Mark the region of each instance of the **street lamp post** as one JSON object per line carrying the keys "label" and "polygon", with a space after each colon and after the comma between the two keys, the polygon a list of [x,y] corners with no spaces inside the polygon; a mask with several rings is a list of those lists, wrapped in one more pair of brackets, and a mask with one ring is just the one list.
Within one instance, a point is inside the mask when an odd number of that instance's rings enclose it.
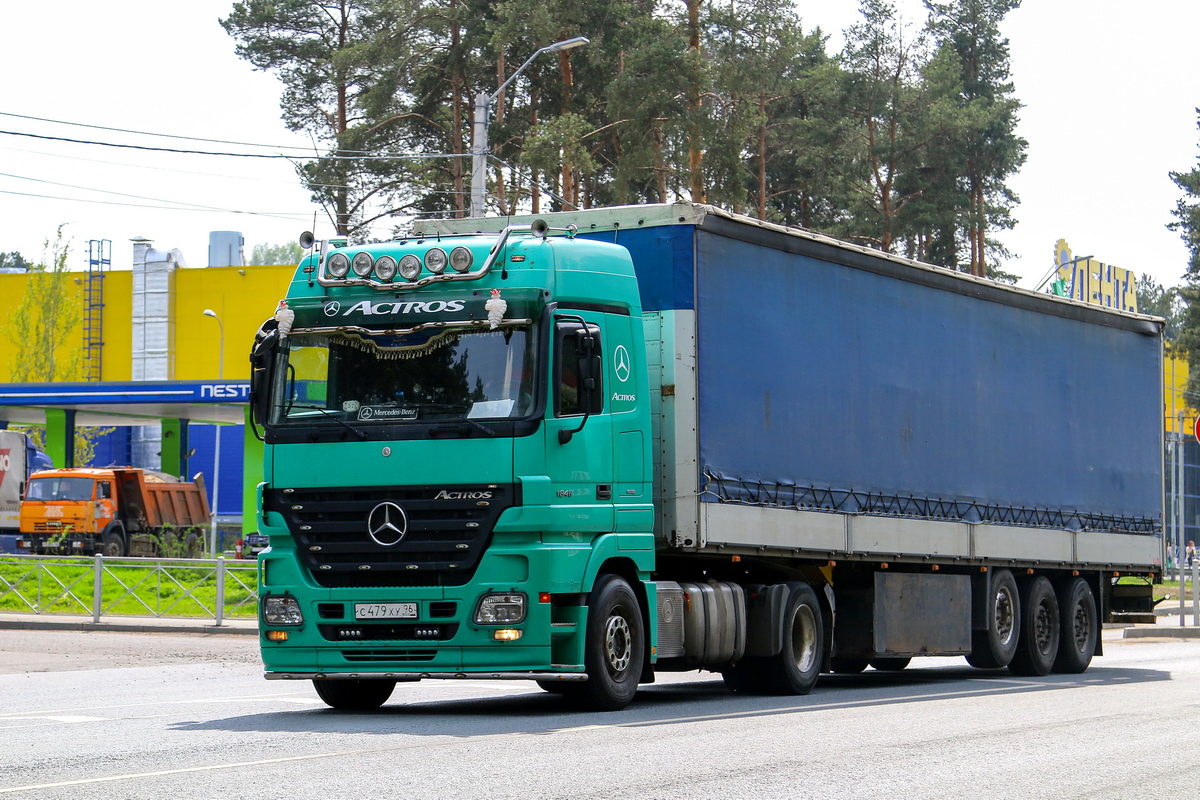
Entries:
{"label": "street lamp post", "polygon": [[484,195],[486,183],[486,159],[489,151],[488,136],[488,129],[491,105],[497,98],[529,64],[541,54],[571,49],[590,43],[588,37],[574,37],[538,49],[506,80],[490,95],[482,93],[476,95],[474,105],[470,213],[470,217],[482,217],[484,213]]}
{"label": "street lamp post", "polygon": [[[209,551],[215,558],[216,552],[217,530],[217,517],[219,482],[220,442],[220,424],[214,423],[214,462],[212,492],[213,503],[210,534]],[[203,315],[216,319],[219,326],[219,380],[223,380],[223,361],[224,339],[223,323],[215,311],[211,309],[204,309]]]}

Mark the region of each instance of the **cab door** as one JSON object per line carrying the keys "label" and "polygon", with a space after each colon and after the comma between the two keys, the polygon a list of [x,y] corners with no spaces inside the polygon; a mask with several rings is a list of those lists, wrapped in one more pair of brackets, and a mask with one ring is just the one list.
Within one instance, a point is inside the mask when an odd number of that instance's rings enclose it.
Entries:
{"label": "cab door", "polygon": [[608,356],[605,349],[603,329],[603,314],[591,312],[561,312],[555,314],[551,360],[550,389],[547,407],[546,438],[546,468],[551,481],[552,502],[556,506],[570,506],[569,513],[562,518],[570,531],[607,532],[614,529],[613,498],[614,471],[613,456],[613,432],[605,395]]}

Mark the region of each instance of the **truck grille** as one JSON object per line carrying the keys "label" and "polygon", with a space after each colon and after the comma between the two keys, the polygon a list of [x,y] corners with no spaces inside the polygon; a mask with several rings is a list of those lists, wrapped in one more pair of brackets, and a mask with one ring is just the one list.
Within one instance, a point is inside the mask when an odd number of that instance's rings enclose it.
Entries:
{"label": "truck grille", "polygon": [[[404,586],[455,586],[465,584],[473,574],[501,511],[520,503],[514,484],[439,486],[376,487],[360,489],[269,489],[264,496],[264,510],[282,514],[297,544],[298,553],[316,581],[326,588]],[[373,539],[370,522],[374,523],[376,534]]]}

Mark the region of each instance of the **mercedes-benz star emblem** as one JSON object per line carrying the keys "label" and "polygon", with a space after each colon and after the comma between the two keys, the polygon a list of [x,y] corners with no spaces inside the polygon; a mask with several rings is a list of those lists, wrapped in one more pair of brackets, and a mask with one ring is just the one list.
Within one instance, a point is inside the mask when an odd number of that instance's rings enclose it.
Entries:
{"label": "mercedes-benz star emblem", "polygon": [[340,309],[340,303],[337,301],[332,301],[325,304],[323,308],[324,315],[331,317],[336,316]]}
{"label": "mercedes-benz star emblem", "polygon": [[629,379],[631,370],[629,354],[623,345],[616,347],[614,355],[615,362],[614,367],[615,374],[618,380],[623,383]]}
{"label": "mercedes-benz star emblem", "polygon": [[385,502],[378,505],[370,512],[367,523],[368,534],[373,541],[383,547],[390,547],[399,544],[406,534],[408,522],[407,515],[400,506],[392,502]]}

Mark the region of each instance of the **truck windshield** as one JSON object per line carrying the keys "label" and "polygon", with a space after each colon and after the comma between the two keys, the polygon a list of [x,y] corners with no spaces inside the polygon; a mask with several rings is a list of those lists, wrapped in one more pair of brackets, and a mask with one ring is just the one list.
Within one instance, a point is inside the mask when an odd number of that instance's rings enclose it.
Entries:
{"label": "truck windshield", "polygon": [[94,481],[88,478],[72,477],[45,477],[33,479],[29,482],[25,497],[26,500],[79,501],[92,500]]}
{"label": "truck windshield", "polygon": [[278,425],[387,422],[400,423],[427,420],[483,420],[510,419],[528,416],[534,409],[534,334],[531,328],[509,328],[493,331],[470,329],[436,329],[397,334],[362,335],[350,332],[291,334],[284,341],[275,386],[271,423]]}

